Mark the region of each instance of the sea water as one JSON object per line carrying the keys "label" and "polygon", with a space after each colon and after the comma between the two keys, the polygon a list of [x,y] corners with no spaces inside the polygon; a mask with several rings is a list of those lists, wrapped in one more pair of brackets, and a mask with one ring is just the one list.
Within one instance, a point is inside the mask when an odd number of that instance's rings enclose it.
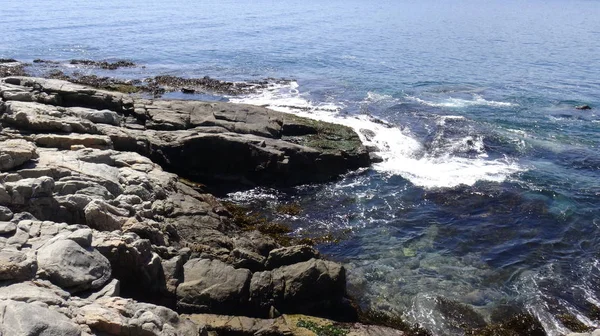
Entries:
{"label": "sea water", "polygon": [[[600,18],[600,2],[593,0],[388,1],[341,0],[269,1],[201,1],[5,1],[0,1],[0,57],[31,61],[37,58],[63,61],[66,67],[69,59],[132,60],[142,66],[106,73],[121,78],[140,78],[163,74],[239,81],[289,79],[255,94],[214,99],[268,106],[280,111],[347,125],[355,129],[365,144],[378,149],[383,161],[331,183],[282,190],[258,189],[228,195],[233,200],[270,206],[292,202],[303,209],[297,216],[279,215],[276,219],[293,227],[296,236],[332,233],[342,238],[337,242],[318,245],[323,254],[347,266],[349,290],[363,307],[394,312],[441,335],[461,334],[438,309],[440,297],[467,305],[490,321],[494,312],[513,306],[537,316],[550,336],[569,332],[558,316],[569,314],[588,326],[600,327],[593,312],[600,306]],[[593,110],[576,110],[575,105],[590,105]]]}

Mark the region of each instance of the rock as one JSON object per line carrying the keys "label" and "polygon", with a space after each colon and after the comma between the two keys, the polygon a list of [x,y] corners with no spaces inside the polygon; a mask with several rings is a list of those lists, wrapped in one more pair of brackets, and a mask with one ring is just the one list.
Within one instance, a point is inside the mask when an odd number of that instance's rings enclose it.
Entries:
{"label": "rock", "polygon": [[109,260],[112,268],[113,276],[121,281],[121,291],[128,296],[144,298],[148,296],[166,292],[166,285],[160,257],[152,251],[152,247],[149,241],[145,239],[140,239],[135,233],[120,234],[116,232],[102,232],[94,231],[93,247],[96,249]]}
{"label": "rock", "polygon": [[405,336],[404,332],[390,328],[378,326],[366,325],[358,323],[341,323],[331,320],[303,315],[284,315],[274,319],[263,319],[240,316],[232,316],[208,314],[192,314],[184,316],[199,325],[204,325],[209,330],[213,330],[219,335],[227,335],[231,334],[238,335],[273,336],[287,336],[291,335],[308,336],[319,336],[313,330],[303,326],[313,325],[328,331],[327,335],[370,336]]}
{"label": "rock", "polygon": [[14,284],[0,288],[0,300],[10,300],[28,303],[41,303],[49,305],[64,306],[70,298],[70,294],[46,281],[41,281],[37,280],[35,281],[23,282]]}
{"label": "rock", "polygon": [[34,253],[28,253],[16,250],[11,250],[6,248],[1,250],[0,251],[0,280],[16,280],[20,281],[33,278],[35,276],[37,269],[37,262]]}
{"label": "rock", "polygon": [[11,222],[7,222],[1,221],[0,224],[0,235],[4,235],[13,233],[15,232],[17,228],[16,224],[15,224]]}
{"label": "rock", "polygon": [[218,260],[198,259],[191,259],[184,266],[184,282],[178,286],[177,290],[178,306],[182,311],[205,312],[212,312],[216,313],[230,311],[242,311],[247,300],[251,272],[245,269],[236,269]]}
{"label": "rock", "polygon": [[588,105],[581,105],[574,107],[579,110],[591,110],[592,108]]}
{"label": "rock", "polygon": [[283,318],[277,319],[263,319],[240,316],[233,316],[209,314],[193,314],[184,316],[199,325],[207,326],[207,329],[215,331],[220,335],[222,334],[245,335],[267,335],[271,336],[298,335],[293,333]]}
{"label": "rock", "polygon": [[92,242],[92,230],[90,229],[79,229],[70,234],[67,238],[75,242],[81,246],[81,247],[86,248],[90,247]]}
{"label": "rock", "polygon": [[282,313],[301,313],[322,314],[333,307],[342,303],[345,292],[345,270],[341,265],[328,261],[313,259],[308,261],[278,268],[274,270],[254,273],[250,283],[250,303],[265,315],[269,308],[273,306]]}
{"label": "rock", "polygon": [[84,306],[80,309],[80,313],[85,324],[91,327],[94,331],[111,335],[186,335],[194,336],[199,335],[199,330],[198,326],[186,319],[181,318],[173,311],[167,308],[133,301],[134,300],[115,297],[103,297],[93,302],[92,304]]}
{"label": "rock", "polygon": [[16,139],[14,140],[7,140],[2,142],[2,146],[0,148],[0,171],[6,171],[22,165],[27,162],[37,157],[36,148],[33,144],[24,140]]}
{"label": "rock", "polygon": [[47,277],[51,282],[63,288],[68,289],[73,292],[102,287],[111,278],[111,269],[109,261],[96,250],[91,248],[85,249],[75,242],[71,240],[58,240],[50,244],[39,249],[38,254],[38,274],[43,277]]}
{"label": "rock", "polygon": [[120,281],[117,279],[113,279],[108,283],[103,287],[103,288],[96,292],[92,293],[88,296],[84,297],[87,299],[93,301],[103,297],[112,297],[119,296],[120,292]]}
{"label": "rock", "polygon": [[319,252],[312,247],[307,245],[297,245],[295,246],[278,248],[270,251],[269,255],[266,261],[266,269],[272,269],[277,268],[281,266],[289,265],[301,262],[307,261],[314,258],[316,259],[320,258]]}
{"label": "rock", "polygon": [[11,196],[11,203],[19,205],[26,204],[30,199],[35,198],[47,197],[52,196],[52,192],[54,187],[54,181],[51,177],[45,176],[44,177],[23,179],[13,182],[9,182],[5,184],[6,191]]}
{"label": "rock", "polygon": [[70,149],[74,146],[81,146],[89,148],[108,149],[112,148],[112,142],[110,138],[102,135],[80,134],[57,135],[55,134],[41,134],[34,137],[36,145],[43,147],[47,147],[65,149]]}
{"label": "rock", "polygon": [[124,218],[120,218],[119,216],[124,214],[116,208],[100,200],[93,200],[85,206],[84,212],[85,214],[86,224],[95,229],[105,231],[120,230],[125,220]]}
{"label": "rock", "polygon": [[237,268],[244,268],[254,272],[258,271],[262,271],[265,267],[265,258],[259,254],[243,249],[237,248],[232,250],[230,256],[230,264]]}
{"label": "rock", "polygon": [[[13,214],[11,210],[9,208],[2,206],[0,206],[0,221],[7,221],[12,219],[13,218]],[[2,203],[1,196],[0,197],[0,203]],[[0,229],[0,232],[2,232],[2,229]]]}
{"label": "rock", "polygon": [[4,300],[0,302],[0,334],[6,336],[77,336],[81,335],[81,328],[76,324],[71,321],[65,316],[48,308],[32,303],[27,303],[9,300]]}

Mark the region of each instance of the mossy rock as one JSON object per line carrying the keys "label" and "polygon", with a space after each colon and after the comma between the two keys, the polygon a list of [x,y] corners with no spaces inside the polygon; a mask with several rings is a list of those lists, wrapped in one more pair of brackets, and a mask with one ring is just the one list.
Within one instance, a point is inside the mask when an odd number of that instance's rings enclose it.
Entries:
{"label": "mossy rock", "polygon": [[283,316],[287,324],[290,328],[294,335],[301,336],[346,336],[350,331],[342,326],[342,325],[334,323],[333,321],[321,318],[303,315],[286,315]]}
{"label": "mossy rock", "polygon": [[325,153],[331,153],[336,154],[340,152],[350,153],[354,153],[363,148],[360,138],[352,128],[342,125],[325,122],[301,117],[289,114],[285,116],[284,120],[283,133],[282,139],[288,141],[301,145],[323,151]]}

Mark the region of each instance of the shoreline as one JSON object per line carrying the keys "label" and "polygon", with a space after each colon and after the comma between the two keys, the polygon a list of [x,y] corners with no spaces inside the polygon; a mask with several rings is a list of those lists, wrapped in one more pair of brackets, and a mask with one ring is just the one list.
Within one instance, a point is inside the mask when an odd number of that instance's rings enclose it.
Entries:
{"label": "shoreline", "polygon": [[[162,170],[154,160],[189,177],[202,169],[221,173],[214,181],[237,181],[243,185],[283,185],[330,180],[342,172],[369,164],[368,154],[352,131],[331,124],[316,122],[256,107],[188,101],[158,101],[131,97],[122,93],[98,90],[63,81],[28,77],[7,77],[0,80],[2,161],[0,200],[2,214],[2,256],[0,266],[4,282],[0,296],[7,318],[20,320],[39,308],[28,304],[40,300],[40,295],[60,294],[54,299],[42,299],[46,304],[39,316],[54,316],[46,321],[23,323],[17,333],[28,334],[27,328],[41,327],[67,334],[112,333],[116,330],[146,330],[158,335],[173,329],[178,334],[194,334],[207,328],[172,315],[166,320],[156,310],[172,308],[180,312],[244,315],[266,318],[288,313],[305,313],[326,316],[337,316],[338,320],[356,321],[356,313],[345,297],[345,270],[341,265],[322,259],[317,251],[306,245],[283,246],[257,230],[243,231],[222,204],[209,194],[198,192],[180,177]],[[115,303],[142,310],[158,319],[150,326],[115,309]],[[189,159],[203,151],[209,152],[205,159],[190,165]],[[208,160],[216,161],[216,166],[206,165]]]}
{"label": "shoreline", "polygon": [[[136,157],[133,165],[142,164],[147,166],[140,171],[144,174],[158,174],[155,170],[160,171],[160,167],[155,163],[159,163],[162,168],[171,173],[175,170],[178,172],[183,172],[184,177],[188,178],[193,181],[202,181],[202,178],[198,178],[198,175],[189,173],[197,168],[191,169],[185,167],[181,168],[177,167],[191,163],[184,160],[193,154],[187,154],[175,164],[172,163],[171,156],[167,153],[167,149],[172,149],[169,143],[176,139],[177,141],[181,140],[182,146],[176,147],[180,151],[190,144],[194,144],[197,139],[193,138],[195,135],[188,133],[182,134],[188,131],[186,127],[191,126],[198,127],[199,124],[190,123],[184,116],[182,119],[182,110],[184,113],[194,113],[195,107],[190,110],[185,108],[173,108],[172,105],[168,106],[160,106],[157,108],[160,112],[153,115],[151,111],[155,105],[153,101],[150,105],[146,100],[143,104],[144,113],[136,112],[135,103],[133,101],[133,110],[123,106],[129,104],[128,96],[114,91],[110,92],[106,91],[85,89],[75,86],[69,88],[75,91],[63,90],[63,86],[68,84],[61,84],[60,89],[54,89],[53,82],[48,82],[42,83],[44,80],[33,80],[32,85],[16,85],[26,88],[20,91],[10,86],[9,91],[11,96],[7,98],[3,96],[3,106],[7,102],[16,102],[17,112],[14,112],[15,118],[11,119],[6,123],[6,119],[2,119],[3,123],[3,129],[2,131],[4,136],[3,141],[7,138],[18,138],[20,137],[29,143],[35,143],[35,147],[30,154],[31,158],[22,164],[12,167],[8,170],[9,174],[14,172],[18,175],[21,175],[21,179],[28,179],[33,178],[38,179],[44,177],[52,177],[55,181],[53,191],[56,187],[56,183],[65,177],[56,178],[53,176],[59,176],[65,172],[58,172],[52,171],[57,169],[54,165],[57,163],[49,159],[49,157],[67,152],[68,160],[83,163],[106,164],[104,161],[107,154],[112,159],[107,161],[117,163],[117,159],[112,158],[114,154],[97,153],[96,151],[136,152],[142,158]],[[277,249],[275,248],[270,250],[267,254],[261,254],[254,241],[249,244],[255,249],[240,248],[235,252],[237,244],[234,239],[233,245],[229,245],[228,241],[223,241],[218,235],[210,237],[210,241],[202,241],[199,245],[192,248],[188,246],[182,247],[182,249],[188,248],[192,251],[181,253],[168,250],[169,244],[166,250],[161,248],[151,251],[161,258],[168,257],[167,261],[176,264],[165,266],[164,258],[161,263],[163,268],[176,267],[171,273],[185,273],[185,269],[182,271],[184,260],[188,259],[192,259],[193,253],[197,253],[198,259],[207,259],[220,261],[227,265],[231,265],[231,260],[233,263],[240,262],[245,266],[239,268],[233,267],[235,269],[249,269],[261,264],[264,265],[267,263],[271,252]],[[186,217],[200,216],[201,212],[211,212],[217,215],[217,217],[226,217],[226,209],[219,208],[218,201],[210,196],[194,190],[194,183],[185,183],[180,177],[175,177],[177,180],[176,187],[172,192],[180,198],[182,194],[184,199],[191,197],[211,205],[212,209],[209,211],[205,209],[195,210],[191,212],[181,209],[176,209],[168,215],[179,212]],[[151,243],[150,250],[154,249],[153,244],[162,240],[171,239],[172,229],[168,224],[173,224],[177,221],[171,217],[166,221],[172,221],[162,228],[160,226],[159,216],[166,217],[164,212],[160,212],[157,217],[154,213],[152,221],[159,222],[159,226],[151,225],[150,230],[139,225],[141,223],[127,223],[132,227],[127,229],[128,232],[132,232],[138,235],[138,238],[147,238]],[[239,134],[241,128],[235,129],[236,125],[231,125],[227,123],[239,123],[238,112],[234,118],[226,117],[223,119],[210,120],[207,124],[205,119],[200,127],[211,127],[208,138],[210,144],[219,143],[222,141],[233,141],[237,144],[237,137],[230,138],[229,135],[224,137],[214,136],[214,134],[231,133]],[[307,135],[330,132],[338,132],[339,128],[324,127],[320,129],[314,126],[313,122],[301,121],[302,119],[291,118],[287,119],[279,114],[270,114],[271,112],[262,111],[255,114],[266,113],[268,116],[267,120],[274,116],[283,118],[283,125],[294,125],[287,130],[293,135],[285,135],[291,137],[299,137],[298,132]],[[273,143],[264,139],[256,141],[255,137],[270,134],[271,130],[267,127],[257,127],[250,129],[242,129],[241,133],[243,138],[251,143],[250,151],[261,151],[261,148],[267,148],[266,152],[273,150],[281,150],[283,145],[280,143]],[[216,181],[233,181],[239,185],[239,182],[246,186],[264,183],[273,183],[277,185],[277,180],[274,182],[259,176],[261,175],[245,176],[238,171],[232,170],[230,174],[225,174],[228,176],[220,176]],[[78,95],[93,97],[94,104],[100,103],[107,105],[93,106],[88,106],[86,102],[82,106],[83,97],[78,97],[74,100],[67,100],[68,104],[63,100],[60,104],[57,100],[53,102],[50,98],[53,94],[67,96],[72,95],[74,91]],[[117,225],[119,221],[118,217],[124,217],[118,209],[116,210],[109,206],[116,207],[109,202],[107,207],[99,206],[101,211],[97,211],[96,213],[108,212],[111,217],[116,217],[116,221],[112,218],[102,221],[102,225],[109,224],[108,228],[113,228]],[[110,107],[107,109],[115,114],[102,115],[102,122],[94,121],[90,119],[89,114],[79,113],[72,108],[88,109],[98,111],[104,111],[103,107]],[[99,239],[105,241],[112,239],[119,239],[115,237],[107,238],[102,230],[97,230],[95,227],[92,233],[93,238],[91,244],[91,246],[99,250],[101,254],[106,246],[98,245],[94,242]],[[63,110],[50,108],[48,113],[43,112],[43,107],[35,105],[39,108],[42,108],[42,113],[35,111],[36,115],[31,119],[26,104],[40,104],[44,106],[56,106],[65,105]],[[312,258],[305,260],[308,256],[314,257],[319,253],[314,250],[311,252],[302,251],[302,252],[293,251],[291,259],[296,260],[302,260],[298,263],[309,262]],[[31,197],[27,200],[24,198],[24,203],[32,201],[39,202],[39,199],[46,199],[43,201],[48,201],[47,198],[55,198],[54,192],[51,195],[50,190],[46,189],[42,194],[34,195],[33,189]],[[25,219],[19,218],[18,212],[10,210],[13,214],[13,221],[17,227],[15,234],[8,239],[13,238],[18,233],[25,230],[21,230],[20,220],[33,220],[29,218]],[[286,171],[279,169],[277,165],[267,166],[266,169],[273,169],[267,175],[277,172],[283,176],[288,176]],[[113,189],[119,190],[114,181],[111,181],[102,186],[108,191],[114,194]],[[307,141],[293,144],[300,146],[306,144],[319,146],[323,142],[310,139]],[[64,120],[64,115],[53,120],[45,119],[48,116],[56,118],[57,111],[60,115],[66,113],[69,118],[73,117],[80,120]],[[201,269],[206,270],[206,269],[215,270],[221,269],[224,265],[218,264],[218,266],[208,265],[202,265]],[[17,176],[10,176],[6,181],[6,176],[3,183],[15,183],[20,180],[13,181]],[[127,124],[131,127],[126,127],[122,130],[118,129],[114,121],[120,118],[121,118],[118,123],[120,128],[122,124]],[[209,228],[210,232],[209,234],[213,234],[221,229],[218,225]],[[336,143],[340,139],[332,140],[327,139],[324,148],[328,148],[331,143]],[[44,159],[45,168],[38,170],[40,157]],[[150,212],[158,210],[151,205],[150,210],[141,206],[139,212],[151,210]],[[82,209],[84,213],[78,215],[87,221],[85,208],[90,204],[89,203]],[[273,157],[266,154],[260,158],[266,161],[272,160]],[[147,202],[142,196],[134,194],[138,192],[143,193],[143,191],[139,190],[132,194],[139,197],[143,202]],[[82,153],[82,156],[72,157],[70,156],[71,152]],[[39,119],[43,116],[43,122],[36,124],[35,122],[31,123],[32,120]],[[294,178],[290,178],[284,185],[291,184],[295,184]],[[272,270],[261,270],[258,268],[252,273],[263,272],[272,272]],[[144,132],[152,132],[152,140],[145,136]],[[335,178],[338,174],[337,169],[328,178]],[[181,138],[174,137],[171,133],[176,133],[180,131]],[[322,182],[328,179],[323,177],[313,182]],[[197,228],[185,230],[185,234],[189,234]],[[227,224],[225,220],[222,220],[223,225],[233,225],[231,221]],[[28,123],[23,123],[23,115],[27,117]],[[239,225],[234,223],[233,228],[239,230]],[[58,236],[62,235],[65,236],[66,232],[59,232]],[[34,168],[26,168],[30,164],[34,164]],[[115,103],[115,99],[118,95],[116,101],[120,101],[121,106],[119,108],[119,103]],[[63,237],[56,240],[70,240],[67,238]],[[133,209],[138,204],[129,204]],[[174,280],[176,276],[166,281],[168,287],[169,280]],[[69,231],[69,235],[80,229],[78,228],[74,231]],[[28,80],[20,78],[19,84],[23,83],[23,80]],[[218,120],[225,120],[225,122],[218,124]],[[143,124],[146,128],[142,129],[138,126]],[[150,166],[154,167],[149,171],[145,171]],[[129,217],[137,218],[138,213]],[[71,221],[66,221],[67,223],[76,222],[73,218]],[[48,168],[53,174],[43,175],[48,173]],[[19,220],[18,222],[14,220],[16,214]],[[159,234],[164,229],[162,239]],[[250,281],[250,286],[252,286],[252,281],[254,277],[253,275]],[[57,127],[50,130],[44,127]],[[48,151],[49,148],[55,148],[55,151]],[[42,236],[30,237],[30,239],[39,238]],[[223,329],[232,328],[232,326],[222,327]],[[525,321],[531,324],[531,320],[523,319]],[[15,146],[20,147],[20,145],[27,147],[27,145],[20,144]],[[11,194],[11,203],[15,194]],[[185,283],[185,274],[183,274],[183,283]],[[70,129],[70,133],[65,132],[65,129]],[[182,257],[175,261],[171,260],[178,257]],[[252,108],[257,111],[265,109]],[[95,198],[97,190],[92,193]],[[49,288],[53,285],[43,284]],[[185,102],[189,104],[193,105],[197,103]],[[19,208],[27,204],[19,204]],[[242,244],[246,248],[247,241]],[[145,161],[149,156],[152,160]],[[193,153],[197,151],[196,147],[195,150],[188,153]],[[47,241],[56,238],[55,235]],[[267,298],[268,301],[277,298]],[[67,196],[72,194],[58,195],[61,196]],[[78,104],[71,104],[75,100]],[[116,168],[120,170],[126,166]],[[122,199],[128,198],[127,201],[131,201],[127,196]],[[23,246],[27,246],[27,239]],[[198,280],[192,280],[186,282],[200,281]],[[133,195],[128,193],[124,193],[124,195]],[[151,125],[150,130],[146,125]],[[139,145],[139,143],[144,143],[144,146]],[[144,213],[141,218],[146,218]],[[78,136],[72,136],[75,132]],[[184,220],[190,221],[190,217]],[[229,250],[228,254],[223,250]],[[279,313],[285,314],[285,310]],[[167,299],[173,300],[172,296]],[[89,134],[84,136],[80,136],[82,134]],[[177,283],[177,278],[175,281],[171,283]],[[182,284],[180,283],[175,287],[178,287]],[[525,326],[521,325],[518,327],[522,328]],[[248,118],[243,122],[247,123]],[[179,235],[182,236],[179,232],[175,232]],[[271,314],[270,307],[268,314]],[[36,87],[37,83],[41,87]],[[17,113],[21,116],[17,118]],[[95,126],[95,130],[90,126]],[[80,131],[85,129],[85,133]],[[352,140],[354,144],[356,144],[355,140]],[[295,151],[296,146],[292,146]],[[36,171],[31,173],[31,169]],[[113,260],[107,257],[111,261],[111,265]],[[246,280],[240,282],[244,284]],[[482,330],[480,334],[485,334]],[[232,226],[227,227],[231,230]],[[21,102],[25,104],[20,106]],[[95,115],[90,118],[96,118]],[[137,161],[143,161],[141,164]],[[132,164],[125,162],[130,166]],[[86,172],[77,172],[81,174]],[[282,252],[287,255],[288,252]],[[154,256],[152,254],[150,261]],[[299,258],[297,255],[303,255]],[[195,302],[191,305],[197,305]],[[77,194],[76,190],[73,195]],[[175,203],[171,202],[170,206]],[[126,242],[125,246],[130,243]],[[38,154],[38,158],[34,157]],[[133,202],[137,202],[136,198]],[[292,265],[284,265],[284,267]],[[14,84],[17,81],[13,80]],[[2,92],[7,92],[6,89]],[[56,126],[57,121],[59,126]],[[39,204],[34,205],[39,207]],[[79,206],[76,203],[75,207]],[[166,205],[162,204],[163,208]],[[230,221],[232,216],[229,216]],[[25,229],[25,224],[22,225]],[[32,228],[28,227],[29,231]],[[318,266],[313,267],[318,269]],[[142,119],[143,123],[139,121]],[[170,168],[165,169],[166,166]],[[104,197],[106,194],[100,196]],[[139,211],[134,209],[137,213]],[[260,166],[259,164],[254,167]],[[68,231],[69,229],[63,228]],[[44,85],[50,83],[50,85]],[[100,99],[98,95],[100,93]],[[287,183],[289,181],[293,183]],[[191,265],[189,268],[193,268]],[[151,150],[153,147],[154,151]],[[152,108],[147,107],[152,106]],[[135,121],[131,119],[132,117]],[[51,124],[54,126],[49,126]],[[364,155],[364,153],[359,155]],[[46,215],[42,213],[41,215]],[[298,264],[297,262],[293,264]],[[208,176],[209,174],[204,175]],[[114,273],[114,265],[113,270]]]}

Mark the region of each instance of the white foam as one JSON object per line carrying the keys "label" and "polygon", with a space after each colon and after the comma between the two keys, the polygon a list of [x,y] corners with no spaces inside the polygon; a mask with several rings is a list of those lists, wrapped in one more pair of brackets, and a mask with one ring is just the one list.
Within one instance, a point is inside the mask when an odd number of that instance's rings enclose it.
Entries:
{"label": "white foam", "polygon": [[[298,92],[298,84],[294,82],[287,84],[274,84],[260,93],[242,97],[230,97],[232,102],[266,106],[272,109],[318,120],[349,126],[357,132],[365,145],[376,147],[384,161],[373,165],[374,169],[389,175],[399,175],[416,185],[426,188],[454,187],[462,184],[471,185],[483,180],[487,181],[502,182],[510,175],[521,170],[518,165],[507,158],[494,160],[489,160],[483,148],[483,138],[470,136],[458,140],[447,150],[445,155],[427,153],[425,147],[406,129],[402,129],[367,115],[347,116],[339,115],[344,105],[333,102],[314,103]],[[451,155],[466,145],[480,153],[474,158],[469,158]],[[378,101],[392,97],[370,93],[365,100]],[[461,116],[442,116],[439,121],[464,118]]]}
{"label": "white foam", "polygon": [[503,107],[508,107],[519,106],[513,103],[488,100],[484,99],[482,96],[475,94],[472,100],[463,99],[457,98],[448,98],[440,102],[433,102],[421,99],[417,97],[407,96],[406,99],[414,101],[424,105],[435,107],[456,108],[461,108],[473,106],[480,106]]}

